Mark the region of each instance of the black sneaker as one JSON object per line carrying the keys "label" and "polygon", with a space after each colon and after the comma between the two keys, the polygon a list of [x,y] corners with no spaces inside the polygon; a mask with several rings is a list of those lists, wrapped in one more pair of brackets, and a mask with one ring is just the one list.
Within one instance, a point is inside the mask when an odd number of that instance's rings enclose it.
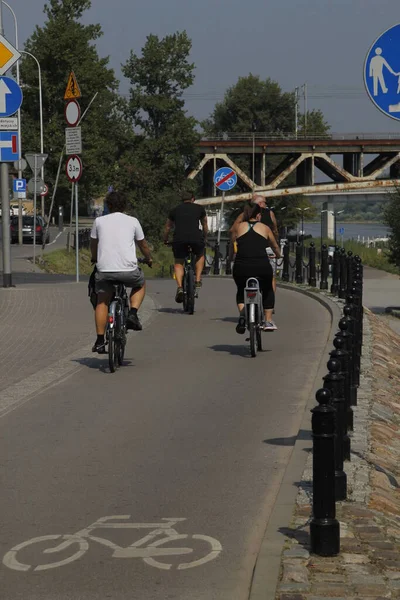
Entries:
{"label": "black sneaker", "polygon": [[182,303],[183,301],[183,289],[182,287],[178,287],[175,298],[175,301],[178,303]]}
{"label": "black sneaker", "polygon": [[202,286],[202,281],[196,281],[195,284],[196,289],[200,289]]}
{"label": "black sneaker", "polygon": [[141,324],[139,319],[137,313],[129,313],[126,322],[126,326],[129,331],[129,329],[133,330],[138,331],[142,330],[142,324]]}
{"label": "black sneaker", "polygon": [[100,342],[96,341],[93,346],[92,348],[92,352],[96,352],[100,354],[105,354],[106,352],[106,346],[105,342]]}

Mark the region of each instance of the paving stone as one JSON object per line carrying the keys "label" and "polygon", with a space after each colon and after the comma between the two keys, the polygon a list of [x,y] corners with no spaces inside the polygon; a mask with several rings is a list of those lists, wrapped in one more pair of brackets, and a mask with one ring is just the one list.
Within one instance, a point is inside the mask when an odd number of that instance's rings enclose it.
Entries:
{"label": "paving stone", "polygon": [[400,571],[393,571],[395,572],[390,571],[386,571],[385,574],[386,577],[391,580],[400,580]]}
{"label": "paving stone", "polygon": [[308,550],[299,546],[284,551],[284,557],[287,558],[309,558],[310,554]]}
{"label": "paving stone", "polygon": [[377,596],[381,596],[385,598],[390,597],[390,593],[385,585],[371,584],[370,585],[366,584],[357,584],[352,586],[357,595],[363,598],[366,596],[376,597]]}
{"label": "paving stone", "polygon": [[280,583],[278,587],[278,591],[281,592],[295,592],[300,593],[309,591],[310,587],[310,585],[309,584],[301,583]]}
{"label": "paving stone", "polygon": [[342,553],[341,556],[342,560],[346,563],[355,564],[364,564],[370,562],[368,556],[362,554],[358,554]]}
{"label": "paving stone", "polygon": [[301,583],[308,583],[308,571],[306,567],[300,564],[298,565],[291,563],[285,563],[284,566],[282,581],[286,583],[288,582]]}
{"label": "paving stone", "polygon": [[347,597],[351,594],[351,589],[347,585],[336,583],[324,583],[313,583],[311,590],[313,594],[318,595],[324,595],[329,596],[336,597],[340,596]]}
{"label": "paving stone", "polygon": [[317,572],[324,573],[324,572],[331,573],[335,573],[341,570],[341,566],[339,563],[327,562],[329,561],[326,562],[310,562],[308,565],[309,570],[313,573],[319,573]]}
{"label": "paving stone", "polygon": [[313,583],[326,582],[339,583],[343,583],[346,578],[342,573],[336,573],[336,574],[325,572],[327,573],[316,573],[313,579]]}
{"label": "paving stone", "polygon": [[301,594],[288,594],[284,593],[279,595],[279,600],[306,600],[305,596]]}

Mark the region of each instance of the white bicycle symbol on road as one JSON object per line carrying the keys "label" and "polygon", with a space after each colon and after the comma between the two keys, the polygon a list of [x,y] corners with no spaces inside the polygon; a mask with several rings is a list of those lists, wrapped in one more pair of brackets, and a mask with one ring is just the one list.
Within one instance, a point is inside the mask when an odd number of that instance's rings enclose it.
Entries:
{"label": "white bicycle symbol on road", "polygon": [[[96,522],[84,529],[74,534],[56,535],[48,535],[32,538],[13,547],[3,558],[3,564],[11,569],[19,571],[42,571],[63,566],[79,559],[89,550],[89,541],[93,541],[112,549],[114,558],[142,558],[145,563],[153,567],[166,570],[173,568],[180,570],[196,567],[215,559],[222,552],[222,547],[219,541],[209,536],[198,534],[179,534],[173,527],[179,522],[185,521],[185,518],[162,518],[160,523],[129,523],[130,515],[119,515],[99,518]],[[57,546],[42,550],[44,555],[55,555],[69,548],[76,550],[73,554],[62,560],[35,566],[19,562],[17,554],[31,545],[62,540]],[[149,533],[128,547],[122,547],[107,539],[92,535],[92,531],[99,528],[106,529],[151,529]],[[192,547],[165,547],[164,545],[170,542],[175,542],[181,540],[198,540],[207,546],[208,552],[201,558],[187,562],[175,564],[168,562],[160,562],[159,558],[166,557],[188,555],[194,552]]]}

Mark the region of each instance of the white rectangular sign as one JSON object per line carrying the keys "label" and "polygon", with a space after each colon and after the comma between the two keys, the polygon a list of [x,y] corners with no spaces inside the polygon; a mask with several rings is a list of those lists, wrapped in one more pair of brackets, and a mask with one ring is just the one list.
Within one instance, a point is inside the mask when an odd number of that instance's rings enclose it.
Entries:
{"label": "white rectangular sign", "polygon": [[82,150],[81,127],[71,127],[65,129],[66,139],[66,155],[82,154]]}
{"label": "white rectangular sign", "polygon": [[26,192],[14,192],[13,195],[14,198],[17,199],[26,199]]}
{"label": "white rectangular sign", "polygon": [[0,131],[14,131],[18,129],[18,118],[16,117],[10,117],[8,118],[0,118]]}

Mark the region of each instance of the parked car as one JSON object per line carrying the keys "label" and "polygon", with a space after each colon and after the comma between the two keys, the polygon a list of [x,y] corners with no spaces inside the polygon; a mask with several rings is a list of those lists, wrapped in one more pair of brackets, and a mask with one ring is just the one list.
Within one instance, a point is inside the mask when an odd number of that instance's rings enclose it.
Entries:
{"label": "parked car", "polygon": [[[40,216],[36,216],[36,222],[35,233],[33,225],[34,221],[34,216],[23,216],[22,221],[23,242],[30,241],[33,243],[34,235],[38,244],[43,244],[46,228],[45,220]],[[18,243],[18,216],[12,216],[10,219],[11,243]],[[48,232],[45,243],[48,244],[50,240],[50,236]]]}

